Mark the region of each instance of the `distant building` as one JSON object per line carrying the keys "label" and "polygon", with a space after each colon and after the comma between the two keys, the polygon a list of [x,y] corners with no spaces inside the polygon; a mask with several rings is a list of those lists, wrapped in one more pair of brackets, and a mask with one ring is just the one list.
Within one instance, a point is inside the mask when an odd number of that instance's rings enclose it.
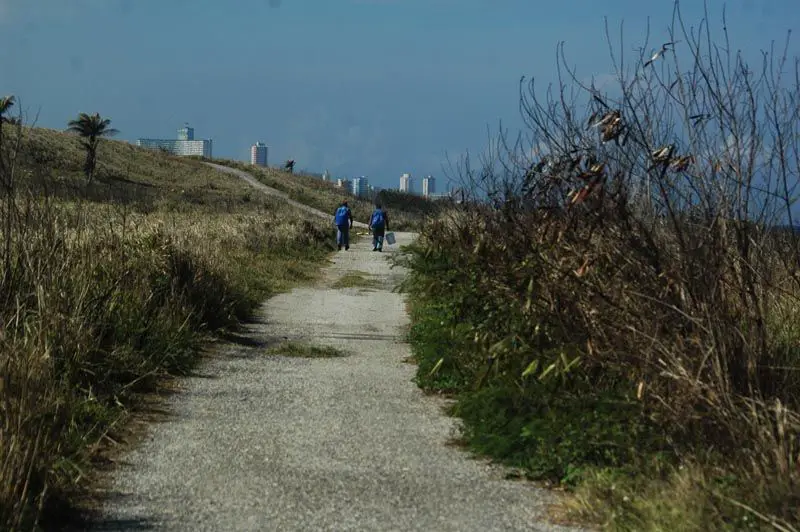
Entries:
{"label": "distant building", "polygon": [[411,174],[405,173],[400,176],[400,191],[406,193],[413,193],[413,186]]}
{"label": "distant building", "polygon": [[178,139],[157,139],[141,138],[136,141],[137,146],[155,151],[165,151],[173,155],[182,156],[200,156],[212,158],[212,140],[208,139],[194,140],[194,129],[187,125],[178,130]]}
{"label": "distant building", "polygon": [[431,194],[427,196],[427,199],[434,201],[447,200],[454,199],[452,194],[450,193],[431,193]]}
{"label": "distant building", "polygon": [[422,193],[424,197],[428,197],[435,194],[435,178],[430,175],[425,177],[422,181]]}
{"label": "distant building", "polygon": [[183,127],[178,129],[178,133],[177,140],[189,141],[194,140],[194,128],[190,127],[187,122]]}
{"label": "distant building", "polygon": [[341,178],[337,179],[336,187],[344,189],[350,191],[351,189],[351,181],[347,179],[346,179]]}
{"label": "distant building", "polygon": [[268,164],[268,146],[261,142],[257,142],[257,143],[251,146],[251,165],[258,166],[266,167]]}
{"label": "distant building", "polygon": [[178,156],[201,156],[209,158],[212,157],[212,140],[208,139],[200,140],[181,140],[177,139],[173,140],[163,139],[138,139],[136,145],[143,148],[156,151],[160,150],[165,151]]}
{"label": "distant building", "polygon": [[362,176],[361,177],[357,177],[352,180],[352,194],[357,197],[365,197],[369,196],[369,186],[367,177]]}

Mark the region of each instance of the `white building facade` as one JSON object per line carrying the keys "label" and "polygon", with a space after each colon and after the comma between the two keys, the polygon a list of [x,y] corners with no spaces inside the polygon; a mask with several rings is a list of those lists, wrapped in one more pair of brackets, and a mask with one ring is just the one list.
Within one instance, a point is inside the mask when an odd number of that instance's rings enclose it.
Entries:
{"label": "white building facade", "polygon": [[258,166],[266,167],[268,164],[268,146],[262,142],[258,142],[251,146],[251,165]]}
{"label": "white building facade", "polygon": [[422,181],[422,193],[425,198],[429,197],[435,193],[435,178],[429,175],[425,177]]}
{"label": "white building facade", "polygon": [[187,125],[177,130],[177,139],[155,139],[141,138],[136,140],[136,146],[156,151],[165,151],[173,155],[180,156],[200,156],[208,158],[212,157],[213,140],[209,139],[202,139],[196,140],[194,137],[194,129]]}
{"label": "white building facade", "polygon": [[156,151],[160,150],[165,151],[177,156],[200,156],[212,158],[212,140],[208,139],[200,140],[182,140],[160,139],[137,139],[136,145],[143,148]]}
{"label": "white building facade", "polygon": [[400,178],[400,192],[409,193],[413,193],[413,187],[412,176],[408,173],[403,173]]}
{"label": "white building facade", "polygon": [[357,177],[352,180],[352,194],[357,197],[365,197],[369,196],[370,190],[368,180],[366,177],[362,176],[361,177]]}

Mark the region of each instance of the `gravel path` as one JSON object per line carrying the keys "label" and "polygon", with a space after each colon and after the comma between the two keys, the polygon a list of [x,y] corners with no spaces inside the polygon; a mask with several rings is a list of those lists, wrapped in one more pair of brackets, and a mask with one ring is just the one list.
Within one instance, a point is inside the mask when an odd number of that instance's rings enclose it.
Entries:
{"label": "gravel path", "polygon": [[[544,507],[554,495],[523,482],[503,480],[503,470],[474,458],[447,443],[456,432],[456,421],[442,413],[443,400],[424,396],[412,381],[415,367],[403,361],[411,354],[403,336],[408,323],[403,297],[391,291],[404,274],[401,268],[391,269],[386,257],[413,239],[411,234],[397,233],[398,244],[373,253],[367,237],[336,255],[318,286],[297,289],[269,300],[239,342],[228,344],[202,368],[203,375],[185,379],[182,392],[169,398],[170,420],[154,425],[146,438],[117,464],[97,530],[186,530],[197,531],[292,530],[429,530],[434,531],[569,530],[543,522]],[[268,355],[267,348],[285,341],[298,341],[337,348],[347,355],[335,358],[302,358]],[[336,281],[357,271],[375,283],[373,287],[333,288]],[[256,181],[244,172],[218,167],[243,178],[264,192],[286,196]]]}
{"label": "gravel path", "polygon": [[[504,480],[501,470],[446,444],[454,432],[455,421],[442,413],[442,400],[424,396],[412,382],[415,367],[403,361],[411,354],[403,339],[407,319],[402,296],[390,291],[403,274],[399,268],[391,269],[386,259],[391,252],[375,253],[365,237],[347,252],[339,252],[318,286],[298,289],[269,300],[247,334],[250,345],[230,344],[203,369],[204,376],[187,379],[184,390],[169,401],[173,419],[154,426],[149,436],[118,465],[99,531],[144,529],[232,531],[251,530],[567,530],[542,521],[543,506],[553,495],[523,482]],[[334,347],[348,354],[339,358],[295,358],[266,355],[264,344],[289,338]],[[330,288],[337,279],[353,270],[365,273],[378,283],[375,288]],[[412,235],[399,233],[398,245],[409,242]]]}

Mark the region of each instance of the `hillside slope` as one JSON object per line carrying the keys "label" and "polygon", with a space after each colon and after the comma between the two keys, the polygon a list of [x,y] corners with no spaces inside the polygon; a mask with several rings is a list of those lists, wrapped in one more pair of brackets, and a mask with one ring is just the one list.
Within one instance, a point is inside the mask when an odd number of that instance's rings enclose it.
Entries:
{"label": "hillside slope", "polygon": [[306,214],[284,200],[258,193],[238,178],[215,170],[202,163],[143,150],[123,142],[101,141],[95,180],[89,184],[82,173],[83,157],[79,138],[52,130],[4,125],[0,139],[0,182],[4,183],[0,204],[0,468],[0,530],[46,528],[74,513],[74,504],[90,485],[100,452],[128,439],[126,422],[145,396],[160,389],[171,376],[190,372],[208,340],[236,329],[266,297],[316,277],[334,241],[329,222]]}
{"label": "hillside slope", "polygon": [[[271,168],[256,167],[235,161],[216,159],[214,163],[245,171],[266,185],[284,193],[290,198],[298,202],[332,214],[343,199],[347,199],[356,220],[367,224],[374,205],[373,198],[357,198],[337,187],[331,182],[307,175],[294,174]],[[392,224],[391,228],[398,231],[419,230],[425,222],[441,212],[447,203],[431,201],[419,196],[387,190],[381,190],[374,199],[379,202],[389,213]]]}
{"label": "hillside slope", "polygon": [[[300,210],[313,216],[325,219],[331,221],[331,214],[316,208],[297,201],[290,198],[288,194],[277,189],[266,185],[257,179],[251,174],[243,170],[237,168],[211,163],[206,163],[211,167],[221,172],[236,176],[243,180],[256,189],[268,195],[275,196],[281,198],[288,204]],[[353,226],[364,229],[369,228],[366,223],[356,221]]]}
{"label": "hillside slope", "polygon": [[[47,129],[46,128],[22,128],[21,148],[18,161],[23,171],[19,174],[40,193],[46,192],[68,198],[82,197],[89,200],[133,205],[140,210],[174,210],[183,211],[200,207],[206,210],[219,210],[228,211],[234,208],[247,208],[254,193],[234,177],[222,174],[193,159],[175,157],[164,153],[146,150],[129,143],[105,139],[99,147],[97,177],[91,185],[87,185],[83,172],[83,151],[78,136]],[[6,130],[13,134],[14,130],[6,126]],[[5,149],[12,148],[7,141]]]}

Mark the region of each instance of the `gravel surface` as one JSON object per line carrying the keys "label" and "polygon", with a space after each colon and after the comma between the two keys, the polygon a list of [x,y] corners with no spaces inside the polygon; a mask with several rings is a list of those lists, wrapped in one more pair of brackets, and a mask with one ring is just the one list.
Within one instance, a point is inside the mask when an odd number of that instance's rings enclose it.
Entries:
{"label": "gravel surface", "polygon": [[[416,367],[403,361],[411,354],[404,338],[408,320],[402,295],[391,292],[404,271],[390,268],[387,257],[414,236],[397,232],[398,244],[373,253],[367,237],[337,254],[318,286],[294,290],[267,301],[241,341],[227,345],[202,368],[203,375],[185,379],[182,391],[169,399],[170,420],[154,425],[146,438],[117,464],[97,530],[415,530],[449,531],[532,530],[570,530],[543,521],[544,507],[555,495],[520,481],[503,480],[504,471],[447,444],[456,433],[456,421],[442,413],[443,400],[424,396],[412,381]],[[288,339],[335,347],[347,354],[338,358],[294,358],[267,354],[267,347]],[[357,270],[378,282],[374,288],[330,288],[341,276]]]}

